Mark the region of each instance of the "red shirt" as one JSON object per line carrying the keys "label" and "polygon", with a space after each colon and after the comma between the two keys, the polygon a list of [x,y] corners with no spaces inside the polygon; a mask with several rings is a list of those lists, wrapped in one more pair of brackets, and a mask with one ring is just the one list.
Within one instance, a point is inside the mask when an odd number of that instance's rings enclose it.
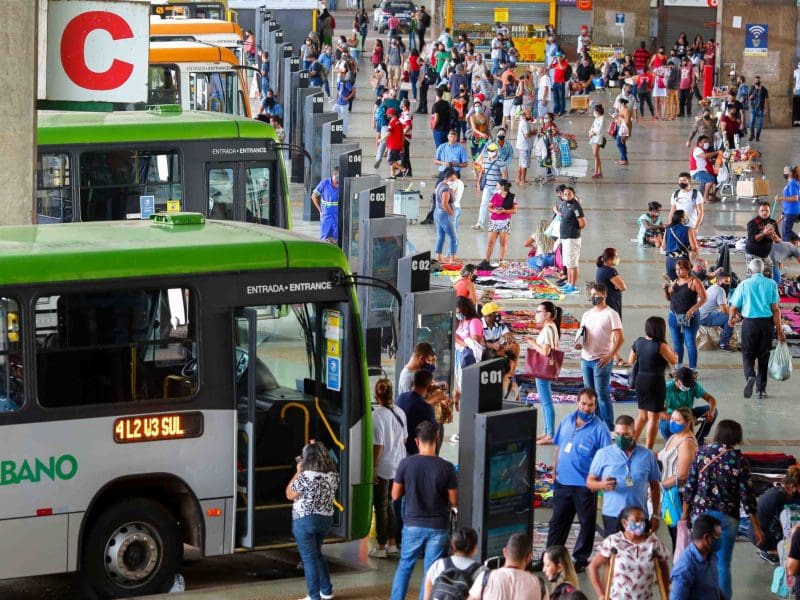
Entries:
{"label": "red shirt", "polygon": [[420,71],[420,65],[419,56],[414,55],[410,55],[408,60],[409,62],[409,69],[411,72]]}
{"label": "red shirt", "polygon": [[568,61],[562,58],[558,58],[552,65],[554,69],[553,83],[566,83],[566,72],[568,65]]}
{"label": "red shirt", "polygon": [[645,92],[652,92],[654,85],[654,80],[655,78],[652,72],[648,71],[647,73],[643,73],[637,76],[639,90]]}
{"label": "red shirt", "polygon": [[667,62],[667,57],[659,54],[655,54],[653,58],[652,64],[652,68],[655,69],[663,65]]}
{"label": "red shirt", "polygon": [[648,64],[651,54],[647,49],[639,47],[634,53],[633,56],[633,61],[637,71],[640,71]]}
{"label": "red shirt", "polygon": [[388,136],[386,140],[386,145],[389,150],[400,151],[404,150],[403,138],[404,140],[403,131],[403,126],[398,117],[394,115],[389,122],[388,127]]}

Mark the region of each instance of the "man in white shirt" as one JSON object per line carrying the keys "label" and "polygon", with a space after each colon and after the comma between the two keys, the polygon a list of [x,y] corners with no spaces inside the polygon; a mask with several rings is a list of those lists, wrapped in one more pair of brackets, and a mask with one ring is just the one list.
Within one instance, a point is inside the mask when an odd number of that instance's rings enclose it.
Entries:
{"label": "man in white shirt", "polygon": [[620,93],[615,99],[613,106],[615,112],[620,110],[620,100],[625,98],[628,102],[628,108],[631,110],[634,117],[638,114],[637,110],[638,102],[630,84],[624,84]]}
{"label": "man in white shirt", "polygon": [[518,185],[527,185],[527,171],[530,166],[530,161],[532,152],[535,133],[532,114],[530,108],[526,108],[522,111],[522,115],[518,127],[516,143],[516,147],[519,156],[517,177],[515,183]]}
{"label": "man in white shirt", "polygon": [[710,327],[722,327],[722,332],[720,340],[720,350],[731,351],[729,344],[734,328],[729,325],[728,302],[727,295],[730,289],[731,278],[729,273],[723,271],[717,275],[716,282],[706,290],[706,302],[699,308],[700,322],[701,326]]}
{"label": "man in white shirt", "polygon": [[670,199],[670,213],[667,221],[671,222],[673,214],[677,210],[683,210],[686,217],[688,226],[698,231],[702,223],[704,216],[704,199],[701,192],[692,188],[691,175],[687,172],[681,172],[678,178],[679,189],[674,192]]}
{"label": "man in white shirt", "polygon": [[547,70],[544,66],[539,66],[538,94],[537,96],[538,102],[538,115],[541,119],[549,112],[552,110],[552,86],[550,77]]}
{"label": "man in white shirt", "polygon": [[504,42],[502,33],[498,31],[492,41],[491,43],[492,75],[498,75],[500,71],[500,64],[503,56]]}

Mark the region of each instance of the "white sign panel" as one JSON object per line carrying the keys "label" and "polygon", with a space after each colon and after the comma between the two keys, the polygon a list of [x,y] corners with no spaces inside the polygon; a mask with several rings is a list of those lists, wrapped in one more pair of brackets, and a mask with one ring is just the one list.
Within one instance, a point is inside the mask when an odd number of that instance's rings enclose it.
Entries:
{"label": "white sign panel", "polygon": [[47,55],[46,96],[48,100],[101,101],[129,103],[147,101],[147,91],[149,36],[149,2],[145,0],[100,1],[96,0],[49,0],[47,12]]}
{"label": "white sign panel", "polygon": [[716,2],[708,0],[664,0],[664,6],[688,7],[711,8],[716,7]]}

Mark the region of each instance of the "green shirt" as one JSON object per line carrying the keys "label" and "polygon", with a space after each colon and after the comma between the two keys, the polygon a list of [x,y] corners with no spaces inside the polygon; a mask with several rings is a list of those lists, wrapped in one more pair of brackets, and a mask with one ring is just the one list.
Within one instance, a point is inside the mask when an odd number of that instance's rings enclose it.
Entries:
{"label": "green shirt", "polygon": [[670,414],[675,410],[681,407],[693,408],[694,400],[702,398],[707,393],[701,383],[697,382],[689,389],[684,391],[678,389],[674,380],[672,380],[666,383],[666,405],[667,413]]}
{"label": "green shirt", "polygon": [[436,68],[437,72],[440,72],[446,60],[450,57],[450,53],[444,51],[440,51],[435,55],[436,63]]}

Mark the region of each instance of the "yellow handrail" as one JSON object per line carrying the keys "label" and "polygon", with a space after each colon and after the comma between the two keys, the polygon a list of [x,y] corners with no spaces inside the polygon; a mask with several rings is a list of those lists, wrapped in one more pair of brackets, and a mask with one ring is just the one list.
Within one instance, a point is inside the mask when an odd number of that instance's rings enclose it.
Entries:
{"label": "yellow handrail", "polygon": [[331,426],[322,410],[320,406],[318,397],[315,397],[315,405],[318,412],[331,438],[336,445],[343,451],[345,450],[345,446],[336,436]]}
{"label": "yellow handrail", "polygon": [[301,410],[304,414],[304,425],[305,429],[304,434],[304,445],[309,443],[310,417],[309,411],[304,405],[297,402],[289,402],[284,405],[281,410],[280,414],[280,418],[284,419],[286,411],[291,408],[297,408]]}

